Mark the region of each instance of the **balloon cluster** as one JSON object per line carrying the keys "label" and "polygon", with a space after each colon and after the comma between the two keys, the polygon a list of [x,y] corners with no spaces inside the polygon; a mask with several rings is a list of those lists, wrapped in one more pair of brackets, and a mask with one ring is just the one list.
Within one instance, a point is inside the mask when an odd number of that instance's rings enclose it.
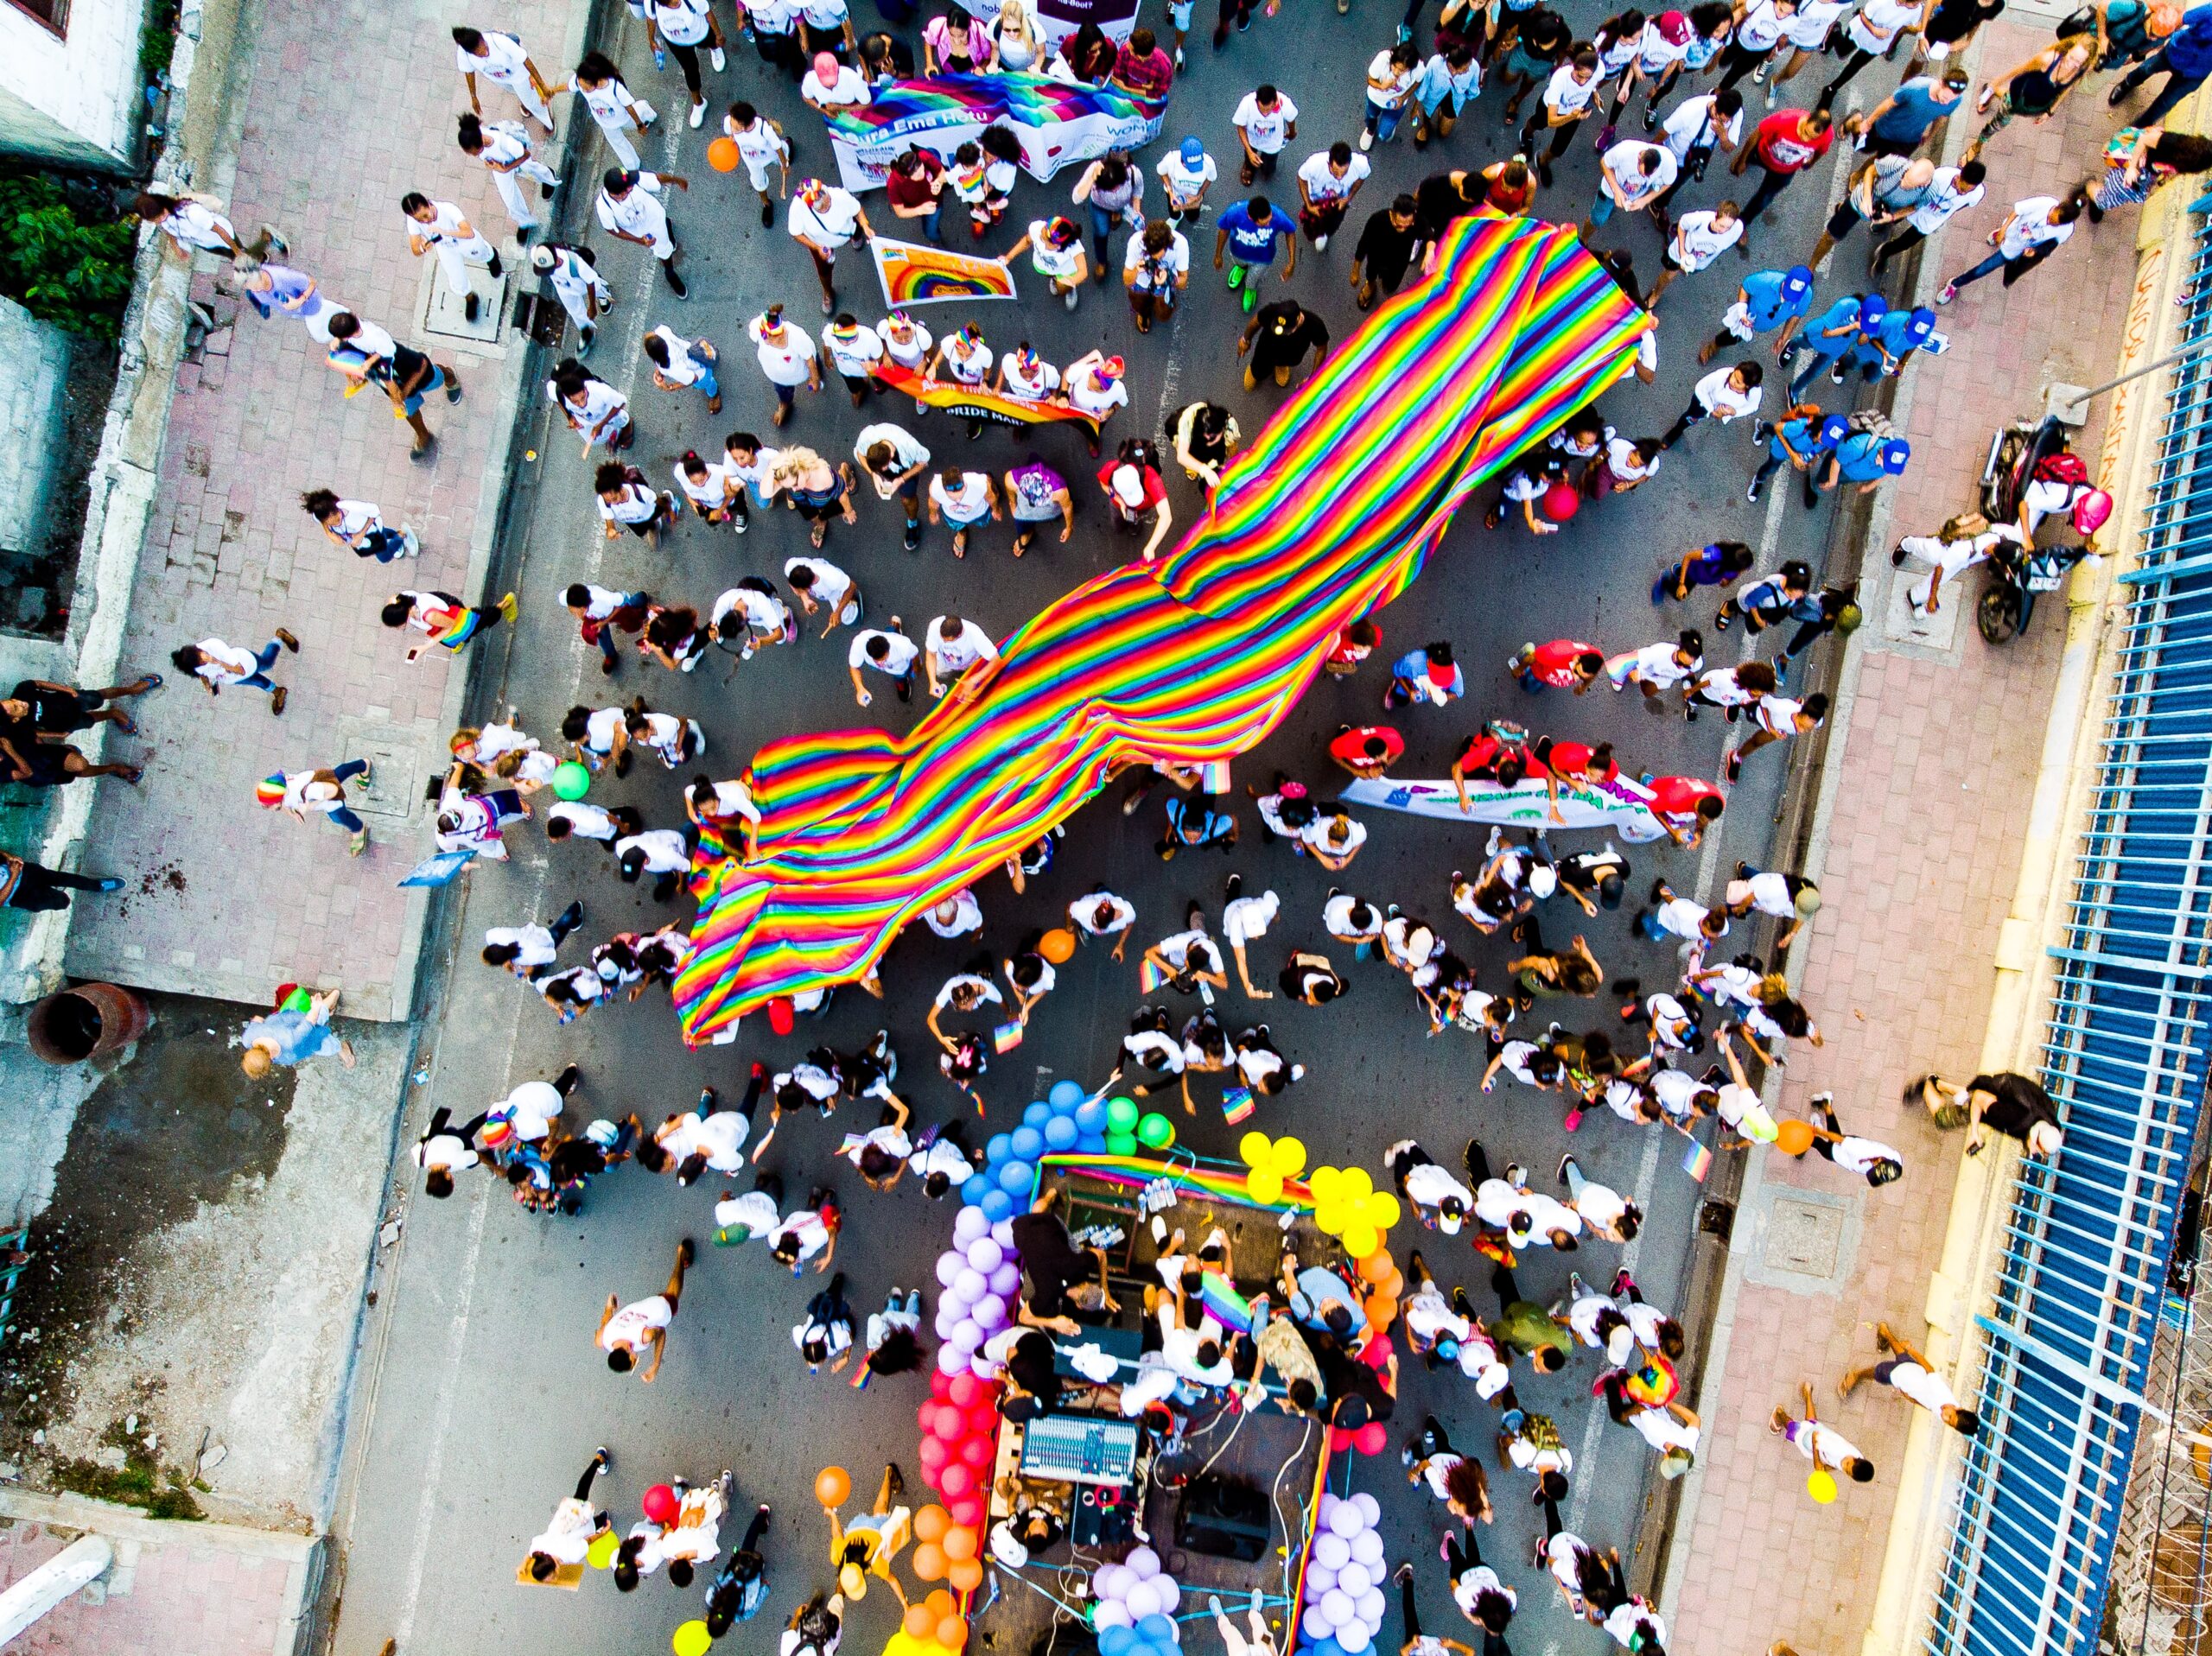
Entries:
{"label": "balloon cluster", "polygon": [[1271,1206],[1282,1199],[1289,1182],[1297,1178],[1305,1168],[1307,1152],[1302,1142],[1293,1135],[1272,1139],[1264,1133],[1253,1131],[1246,1133],[1239,1141],[1239,1155],[1248,1170],[1246,1183],[1247,1193],[1257,1202]]}
{"label": "balloon cluster", "polygon": [[1319,1656],[1361,1656],[1373,1643],[1386,1612],[1382,1584],[1389,1577],[1383,1541],[1377,1530],[1382,1509],[1375,1496],[1363,1491],[1345,1499],[1325,1492],[1320,1500],[1318,1525],[1304,1578],[1304,1610],[1300,1624],[1300,1648]]}
{"label": "balloon cluster", "polygon": [[[912,1639],[958,1652],[967,1641],[969,1628],[952,1592],[942,1587],[910,1603],[902,1619],[902,1631]],[[925,1512],[942,1512],[938,1508],[927,1508]],[[917,1514],[918,1534],[920,1515]]]}
{"label": "balloon cluster", "polygon": [[914,1518],[915,1548],[910,1562],[915,1576],[925,1582],[944,1579],[956,1592],[970,1592],[982,1583],[981,1539],[1000,1423],[995,1405],[998,1388],[971,1374],[947,1374],[941,1371],[931,1377],[931,1396],[917,1411],[922,1434],[918,1456],[924,1482],[944,1496],[944,1505],[922,1507]]}
{"label": "balloon cluster", "polygon": [[985,1147],[985,1167],[981,1176],[969,1178],[961,1186],[963,1202],[995,1224],[1027,1208],[1039,1158],[1048,1153],[1104,1153],[1114,1148],[1109,1125],[1116,1105],[1127,1105],[1134,1122],[1135,1106],[1128,1100],[1104,1101],[1089,1098],[1078,1082],[1065,1079],[1054,1083],[1046,1100],[1031,1103],[1025,1110],[1020,1127],[991,1136]]}
{"label": "balloon cluster", "polygon": [[1183,1592],[1176,1580],[1163,1571],[1158,1554],[1148,1545],[1139,1545],[1124,1562],[1104,1564],[1094,1573],[1090,1583],[1094,1599],[1090,1615],[1101,1656],[1177,1656],[1180,1634],[1174,1618]]}
{"label": "balloon cluster", "polygon": [[1020,1272],[1010,1219],[992,1223],[983,1208],[963,1208],[956,1219],[953,1246],[940,1254],[935,1269],[941,1288],[933,1327],[942,1342],[936,1359],[939,1373],[949,1377],[983,1372],[986,1366],[980,1351],[990,1337],[1007,1326],[1020,1294]]}
{"label": "balloon cluster", "polygon": [[1339,1240],[1347,1253],[1355,1259],[1365,1259],[1382,1247],[1382,1237],[1402,1215],[1402,1206],[1395,1194],[1375,1190],[1370,1175],[1363,1168],[1317,1167],[1306,1182],[1315,1203],[1313,1222],[1319,1230]]}

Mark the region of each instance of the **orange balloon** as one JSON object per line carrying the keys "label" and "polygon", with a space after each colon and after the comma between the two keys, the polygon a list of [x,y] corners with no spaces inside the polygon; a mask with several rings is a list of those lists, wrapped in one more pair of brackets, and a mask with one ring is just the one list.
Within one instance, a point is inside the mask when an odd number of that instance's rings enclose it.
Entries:
{"label": "orange balloon", "polygon": [[1389,1274],[1375,1285],[1382,1294],[1395,1298],[1402,1297],[1406,1285],[1406,1280],[1402,1271],[1394,1266]]}
{"label": "orange balloon", "polygon": [[918,1640],[930,1639],[938,1624],[924,1605],[918,1603],[910,1606],[906,1611],[902,1619],[902,1629],[911,1637]]}
{"label": "orange balloon", "polygon": [[1072,958],[1077,947],[1077,938],[1072,931],[1065,928],[1058,928],[1044,932],[1038,944],[1038,952],[1052,964],[1064,964]]}
{"label": "orange balloon", "polygon": [[824,1507],[834,1508],[842,1505],[850,1494],[851,1482],[849,1474],[842,1468],[833,1465],[824,1468],[817,1475],[815,1490],[817,1500]]}
{"label": "orange balloon", "polygon": [[737,168],[741,158],[739,148],[734,140],[725,135],[713,139],[707,148],[707,156],[709,165],[719,173],[729,173]]}
{"label": "orange balloon", "polygon": [[935,1634],[937,1642],[946,1648],[956,1651],[963,1647],[969,1637],[969,1626],[965,1620],[957,1615],[945,1617],[936,1625]]}
{"label": "orange balloon", "polygon": [[940,1588],[931,1591],[922,1602],[929,1612],[933,1624],[947,1617],[954,1616],[957,1609],[957,1602],[953,1594],[947,1589]]}
{"label": "orange balloon", "polygon": [[1367,1301],[1366,1312],[1370,1328],[1378,1331],[1386,1330],[1396,1319],[1399,1313],[1399,1302],[1395,1296],[1378,1294]]}
{"label": "orange balloon", "polygon": [[963,1593],[972,1592],[981,1584],[983,1574],[982,1565],[979,1560],[972,1558],[950,1563],[946,1569],[946,1578],[956,1590]]}
{"label": "orange balloon", "polygon": [[978,1551],[977,1535],[973,1529],[962,1527],[949,1530],[942,1539],[941,1550],[949,1561],[957,1562],[976,1558]]}
{"label": "orange balloon", "polygon": [[942,1540],[950,1526],[950,1515],[942,1506],[933,1504],[924,1507],[915,1513],[912,1524],[913,1533],[918,1541],[933,1543]]}
{"label": "orange balloon", "polygon": [[916,1578],[927,1583],[944,1578],[947,1572],[947,1561],[942,1549],[934,1543],[922,1543],[916,1545],[912,1557],[912,1567]]}
{"label": "orange balloon", "polygon": [[1357,1261],[1357,1272],[1361,1279],[1371,1284],[1381,1283],[1396,1268],[1387,1249],[1377,1249],[1376,1252]]}
{"label": "orange balloon", "polygon": [[1811,1148],[1815,1141],[1814,1129],[1810,1124],[1803,1120],[1789,1120],[1779,1123],[1776,1145],[1782,1152],[1792,1156],[1802,1155]]}

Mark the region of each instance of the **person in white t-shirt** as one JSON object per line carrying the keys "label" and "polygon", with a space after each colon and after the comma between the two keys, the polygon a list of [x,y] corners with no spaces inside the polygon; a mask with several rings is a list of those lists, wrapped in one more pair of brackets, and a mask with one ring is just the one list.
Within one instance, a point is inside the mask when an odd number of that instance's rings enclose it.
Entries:
{"label": "person in white t-shirt", "polygon": [[2089,201],[2086,193],[2078,189],[2063,200],[2049,196],[2029,197],[2018,201],[1989,240],[1995,250],[1978,263],[1946,282],[1936,295],[1938,305],[1949,305],[1961,288],[2002,270],[2005,287],[2011,287],[2070,238]]}
{"label": "person in white t-shirt", "polygon": [[1440,1164],[1433,1161],[1417,1142],[1408,1139],[1387,1148],[1382,1157],[1400,1193],[1421,1224],[1449,1236],[1459,1234],[1475,1205],[1473,1193]]}
{"label": "person in white t-shirt", "polygon": [[1289,140],[1297,136],[1298,107],[1272,85],[1262,84],[1239,102],[1232,115],[1232,125],[1236,129],[1244,156],[1239,168],[1241,184],[1249,187],[1259,175],[1273,176],[1278,155]]}
{"label": "person in white t-shirt", "polygon": [[532,1539],[525,1566],[531,1581],[550,1583],[563,1566],[579,1570],[586,1562],[591,1542],[612,1527],[607,1515],[593,1506],[591,1496],[596,1477],[611,1466],[611,1452],[603,1446],[597,1449],[570,1496],[562,1499],[545,1530]]}
{"label": "person in white t-shirt", "polygon": [[826,50],[816,53],[811,66],[799,85],[802,99],[826,117],[845,109],[866,107],[874,98],[866,79],[855,67],[841,65],[834,54]]}
{"label": "person in white t-shirt", "polygon": [[1165,186],[1167,210],[1183,225],[1193,224],[1203,213],[1208,187],[1219,177],[1217,167],[1198,137],[1187,136],[1177,149],[1164,155],[1154,169]]}
{"label": "person in white t-shirt", "polygon": [[525,112],[550,135],[555,130],[548,100],[552,92],[517,35],[463,26],[454,26],[450,33],[456,44],[456,67],[463,77],[472,111],[480,118],[482,112],[478,77],[512,92]]}
{"label": "person in white t-shirt", "polygon": [[1331,236],[1341,226],[1351,204],[1372,171],[1370,162],[1348,143],[1339,141],[1325,150],[1314,153],[1300,165],[1296,176],[1300,196],[1300,223],[1317,251],[1325,250]]}
{"label": "person in white t-shirt", "polygon": [[1877,1345],[1885,1357],[1878,1362],[1849,1370],[1836,1382],[1840,1395],[1848,1398],[1859,1383],[1870,1379],[1892,1389],[1936,1416],[1942,1423],[1971,1440],[1978,1434],[1979,1422],[1977,1412],[1961,1406],[1951,1388],[1936,1372],[1923,1353],[1897,1335],[1886,1322],[1876,1323]]}
{"label": "person in white t-shirt", "polygon": [[[971,526],[988,518],[996,522],[1003,513],[994,479],[987,473],[965,471],[957,465],[948,465],[930,483],[927,501],[930,523],[936,524],[949,521],[955,525],[951,545],[955,558],[964,557]],[[937,623],[931,623],[931,695],[943,695],[937,682],[935,636]]]}
{"label": "person in white t-shirt", "polygon": [[873,369],[887,358],[881,337],[874,329],[862,325],[850,312],[840,312],[823,329],[822,342],[833,367],[843,381],[855,408],[861,408],[873,388]]}
{"label": "person in white t-shirt", "polygon": [[617,1295],[608,1295],[594,1335],[595,1345],[606,1354],[607,1367],[618,1374],[632,1372],[640,1358],[650,1353],[650,1361],[639,1378],[650,1384],[656,1377],[665,1353],[669,1331],[677,1309],[684,1275],[696,1254],[693,1240],[688,1238],[679,1241],[671,1273],[661,1293],[621,1306]]}
{"label": "person in white t-shirt", "polygon": [[619,239],[651,248],[669,287],[679,299],[687,296],[688,288],[674,266],[682,249],[674,238],[664,198],[668,186],[688,191],[688,181],[677,174],[610,168],[604,175],[594,208],[601,226]]}
{"label": "person in white t-shirt", "polygon": [[707,107],[700,69],[698,48],[707,46],[712,68],[719,73],[727,67],[723,37],[707,0],[646,0],[649,37],[656,42],[656,67],[663,67],[661,48],[677,58],[690,98],[689,124],[695,130],[702,125]]}
{"label": "person in white t-shirt", "polygon": [[822,289],[823,314],[832,315],[837,308],[833,271],[837,252],[858,237],[872,239],[874,232],[856,195],[817,179],[802,180],[792,197],[787,213],[787,231],[809,251]]}
{"label": "person in white t-shirt", "polygon": [[1662,450],[1673,447],[1693,426],[1713,419],[1723,425],[1755,414],[1762,403],[1763,365],[1755,359],[1746,358],[1735,365],[1714,370],[1696,381],[1689,403],[1661,439]]}
{"label": "person in white t-shirt", "polygon": [[1745,229],[1734,201],[1722,201],[1715,208],[1693,211],[1677,219],[1662,260],[1662,269],[1645,300],[1647,308],[1655,308],[1659,297],[1678,276],[1696,273],[1708,268],[1723,252],[1742,242]]}
{"label": "person in white t-shirt", "polygon": [[1878,1188],[1902,1177],[1904,1169],[1901,1153],[1882,1142],[1843,1133],[1833,1107],[1832,1094],[1824,1092],[1815,1094],[1810,1103],[1818,1120],[1814,1127],[1815,1141],[1812,1148],[1834,1165],[1863,1177],[1870,1186]]}
{"label": "person in white t-shirt", "polygon": [[822,387],[818,349],[810,336],[784,320],[781,304],[773,304],[747,325],[747,335],[755,345],[758,362],[779,399],[772,422],[779,427],[786,422],[795,407],[795,390],[801,384],[817,392]]}
{"label": "person in white t-shirt", "polygon": [[1608,222],[1616,210],[1633,214],[1654,208],[1677,181],[1678,163],[1670,147],[1634,137],[1618,141],[1601,155],[1599,190],[1580,233],[1586,245],[1592,240],[1598,227]]}
{"label": "person in white t-shirt", "polygon": [[[1551,73],[1536,110],[1532,112],[1520,132],[1520,152],[1535,157],[1541,182],[1547,189],[1554,184],[1553,163],[1565,155],[1580,124],[1597,105],[1605,86],[1599,76],[1599,58],[1595,49],[1586,45]],[[1549,145],[1538,155],[1535,140],[1546,130],[1550,133]]]}
{"label": "person in white t-shirt", "polygon": [[899,699],[903,702],[911,701],[914,663],[920,653],[919,647],[899,631],[900,619],[895,615],[890,619],[889,630],[867,629],[856,632],[849,649],[849,670],[857,704],[864,708],[872,704],[872,695],[861,682],[862,667],[879,671],[893,681]]}
{"label": "person in white t-shirt", "polygon": [[504,273],[498,251],[472,225],[459,207],[451,202],[435,201],[418,192],[408,192],[400,203],[411,252],[418,258],[428,252],[435,255],[443,282],[451,292],[464,298],[467,320],[475,321],[481,300],[472,289],[468,272],[471,267],[483,267],[495,281]]}
{"label": "person in white t-shirt", "polygon": [[1365,103],[1359,149],[1370,151],[1378,138],[1386,143],[1394,137],[1421,69],[1419,50],[1409,42],[1401,42],[1376,54],[1367,68]]}
{"label": "person in white t-shirt", "polygon": [[1801,1380],[1800,1388],[1804,1411],[1803,1418],[1794,1418],[1785,1406],[1777,1405],[1770,1420],[1770,1431],[1783,1437],[1818,1469],[1846,1474],[1855,1482],[1871,1482],[1876,1469],[1854,1445],[1833,1428],[1817,1421],[1810,1382]]}
{"label": "person in white t-shirt", "polygon": [[1001,661],[996,645],[976,623],[950,612],[932,619],[925,629],[924,664],[931,697],[941,698],[950,689],[957,702],[973,699],[995,675]]}
{"label": "person in white t-shirt", "polygon": [[1223,936],[1233,953],[1244,993],[1249,999],[1272,999],[1273,992],[1255,987],[1250,979],[1247,955],[1248,946],[1263,937],[1280,911],[1278,893],[1268,889],[1253,897],[1243,896],[1241,875],[1231,873],[1227,879],[1222,922]]}
{"label": "person in white t-shirt", "polygon": [[1137,911],[1132,904],[1102,886],[1069,904],[1068,917],[1082,939],[1103,939],[1110,936],[1116,939],[1110,958],[1117,961],[1122,959]]}

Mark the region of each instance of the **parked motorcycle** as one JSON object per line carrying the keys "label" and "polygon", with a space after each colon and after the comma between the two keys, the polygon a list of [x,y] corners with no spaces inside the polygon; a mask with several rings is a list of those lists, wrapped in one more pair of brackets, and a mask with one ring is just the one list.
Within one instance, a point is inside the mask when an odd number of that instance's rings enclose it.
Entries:
{"label": "parked motorcycle", "polygon": [[2089,538],[2111,514],[2110,495],[2091,485],[2085,464],[2071,452],[2066,427],[2054,416],[2035,422],[2021,422],[1999,429],[1992,439],[1980,479],[1982,514],[1994,523],[2021,522],[2023,503],[2031,485],[2041,484],[2067,498],[2063,509],[2047,511],[2044,523],[2064,522],[2084,538],[2079,542],[2027,547],[2001,545],[1985,564],[1991,580],[1976,604],[1976,626],[1988,644],[2005,644],[2029,625],[2037,596],[2060,589],[2076,564],[2097,554]]}

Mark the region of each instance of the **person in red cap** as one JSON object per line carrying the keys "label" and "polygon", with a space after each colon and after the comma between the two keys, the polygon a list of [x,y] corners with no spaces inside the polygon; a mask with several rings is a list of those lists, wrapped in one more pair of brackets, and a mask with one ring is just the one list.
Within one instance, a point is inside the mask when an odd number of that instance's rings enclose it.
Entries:
{"label": "person in red cap", "polygon": [[1663,10],[1646,24],[1639,36],[1637,54],[1621,80],[1621,89],[1611,118],[1617,122],[1625,114],[1639,86],[1648,88],[1643,128],[1649,133],[1657,126],[1657,108],[1673,89],[1682,71],[1694,33],[1689,17],[1680,10]]}
{"label": "person in red cap", "polygon": [[1604,653],[1594,644],[1567,638],[1557,638],[1542,644],[1528,643],[1507,664],[1508,672],[1518,676],[1522,690],[1535,694],[1549,687],[1569,689],[1578,695],[1586,693],[1604,672]]}

